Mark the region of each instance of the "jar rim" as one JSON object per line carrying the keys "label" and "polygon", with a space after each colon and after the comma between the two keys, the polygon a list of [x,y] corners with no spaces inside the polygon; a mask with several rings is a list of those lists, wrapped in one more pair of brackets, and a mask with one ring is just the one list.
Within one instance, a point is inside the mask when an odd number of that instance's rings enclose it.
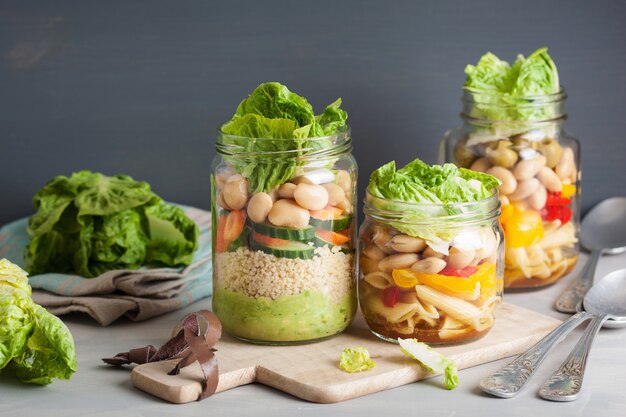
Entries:
{"label": "jar rim", "polygon": [[[422,203],[408,202],[374,196],[367,188],[364,200],[364,213],[369,216],[384,220],[389,220],[397,222],[420,224],[436,222],[469,222],[476,221],[481,222],[498,217],[500,213],[499,193],[496,189],[492,195],[484,199],[471,202],[449,203]],[[429,213],[434,215],[421,218],[410,216],[410,212]]]}
{"label": "jar rim", "polygon": [[[260,157],[283,158],[295,158],[304,159],[308,157],[331,156],[352,150],[350,128],[347,124],[339,128],[337,132],[331,135],[301,138],[259,138],[234,135],[222,132],[221,127],[217,131],[216,151],[221,154],[233,157],[255,158]],[[265,143],[270,144],[285,143],[284,149],[280,146],[268,146],[266,150],[261,149],[251,150],[247,149],[242,145],[251,141],[260,144]],[[299,143],[295,141],[301,141],[301,146],[288,146]],[[304,147],[305,142],[309,145]]]}
{"label": "jar rim", "polygon": [[339,130],[335,134],[320,136],[301,138],[278,138],[258,137],[254,137],[235,135],[223,132],[221,129],[221,124],[216,130],[218,134],[218,141],[220,137],[228,137],[236,139],[250,140],[271,141],[291,141],[296,140],[319,141],[323,141],[328,140],[334,138],[339,138],[346,139],[350,137],[351,130],[348,124],[347,124],[337,129]]}

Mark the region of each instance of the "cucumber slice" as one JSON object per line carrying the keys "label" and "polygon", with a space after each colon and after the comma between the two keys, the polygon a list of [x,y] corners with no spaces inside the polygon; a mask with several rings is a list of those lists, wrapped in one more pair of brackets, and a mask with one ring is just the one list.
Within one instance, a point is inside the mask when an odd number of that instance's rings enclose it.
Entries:
{"label": "cucumber slice", "polygon": [[298,259],[310,259],[313,257],[315,248],[303,242],[295,242],[293,241],[288,244],[279,246],[272,246],[260,244],[253,239],[251,239],[250,246],[251,250],[259,250],[280,258]]}
{"label": "cucumber slice", "polygon": [[268,223],[252,223],[253,230],[260,234],[276,238],[293,241],[303,241],[315,237],[315,228],[310,226],[303,229],[298,229],[274,226]]}
{"label": "cucumber slice", "polygon": [[352,215],[343,215],[338,218],[333,220],[322,220],[311,217],[310,223],[313,227],[331,231],[338,232],[346,229],[350,226],[352,219]]}
{"label": "cucumber slice", "polygon": [[[319,247],[328,246],[331,248],[338,245],[336,245],[323,239],[318,236],[315,237],[315,238],[311,240],[315,247]],[[341,248],[341,252],[348,254],[349,253],[351,253],[355,250],[351,248],[346,244],[347,245],[343,245],[339,246]]]}
{"label": "cucumber slice", "polygon": [[242,232],[238,238],[234,241],[230,243],[227,249],[228,252],[234,252],[239,248],[243,246],[247,246],[249,233],[250,233],[250,229],[246,227]]}

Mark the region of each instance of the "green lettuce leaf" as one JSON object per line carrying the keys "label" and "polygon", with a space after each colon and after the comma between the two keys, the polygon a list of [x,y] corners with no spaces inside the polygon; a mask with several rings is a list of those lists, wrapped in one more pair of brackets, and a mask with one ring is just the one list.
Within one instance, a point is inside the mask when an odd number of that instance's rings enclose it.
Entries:
{"label": "green lettuce leaf", "polygon": [[398,338],[398,342],[403,353],[407,356],[418,361],[427,371],[433,374],[444,374],[444,381],[446,388],[450,390],[455,389],[458,385],[458,377],[457,368],[455,362],[449,359],[437,352],[427,345],[414,339],[404,339]]}
{"label": "green lettuce leaf", "polygon": [[49,384],[54,378],[69,379],[76,370],[76,355],[72,335],[62,321],[35,303],[30,296],[32,291],[27,282],[26,272],[6,259],[1,259],[0,264],[0,371],[9,365],[14,370],[15,374],[22,382],[40,384]]}
{"label": "green lettuce leaf", "polygon": [[367,349],[363,347],[354,347],[352,348],[345,348],[340,355],[340,361],[339,365],[342,370],[352,373],[365,371],[373,368],[376,364],[371,358]]}
{"label": "green lettuce leaf", "polygon": [[[417,159],[396,171],[395,161],[389,162],[372,173],[368,189],[372,195],[386,199],[410,203],[432,203],[441,204],[469,202],[478,201],[490,197],[499,183],[498,179],[490,175],[457,168],[454,164],[435,165],[431,166]],[[471,180],[477,181],[472,184]]]}
{"label": "green lettuce leaf", "polygon": [[[313,124],[315,121],[315,117],[312,107],[305,98],[298,95],[292,92],[285,86],[276,82],[269,82],[260,85],[245,99],[241,101],[237,109],[234,117],[242,117],[248,114],[256,114],[271,119],[286,119],[294,121],[298,127]],[[263,136],[254,136],[257,137],[265,137]]]}
{"label": "green lettuce leaf", "polygon": [[159,262],[168,265],[187,264],[191,263],[193,254],[198,246],[198,239],[199,231],[195,223],[187,217],[181,208],[162,202],[160,204],[152,206],[146,207],[146,215],[148,220],[150,235],[147,250],[147,262]]}
{"label": "green lettuce leaf", "polygon": [[[238,173],[247,178],[251,192],[269,191],[293,177],[297,164],[297,157],[327,148],[333,144],[329,139],[318,138],[334,134],[346,125],[347,113],[340,108],[341,98],[329,105],[322,114],[315,116],[312,107],[306,99],[292,92],[285,86],[275,82],[260,84],[249,96],[241,102],[231,120],[222,125],[221,130],[224,134],[233,136],[223,136],[224,143],[236,146],[235,155],[226,157]],[[251,157],[242,157],[249,154]]]}
{"label": "green lettuce leaf", "polygon": [[54,378],[63,379],[69,379],[76,370],[76,358],[74,342],[71,334],[63,322],[58,318],[48,312],[42,307],[32,302],[30,306],[30,313],[34,322],[33,331],[19,355],[13,358],[13,363],[16,370],[16,375],[22,382],[45,385],[51,383]]}
{"label": "green lettuce leaf", "polygon": [[79,235],[81,246],[74,256],[73,262],[75,271],[82,276],[88,277],[97,276],[110,270],[119,269],[137,269],[146,261],[147,247],[150,238],[143,223],[144,217],[140,211],[134,210],[125,210],[120,212],[102,216],[87,216],[79,217],[82,227]]}
{"label": "green lettuce leaf", "polygon": [[346,111],[340,108],[342,101],[340,97],[337,100],[327,106],[321,115],[316,116],[316,125],[320,126],[323,133],[318,136],[327,135],[332,135],[339,129],[345,126],[348,115]]}
{"label": "green lettuce leaf", "polygon": [[560,89],[558,72],[555,64],[547,52],[547,48],[541,48],[533,52],[527,59],[520,54],[512,67],[490,52],[485,53],[476,65],[467,65],[465,69],[466,78],[465,88],[473,94],[475,102],[472,116],[489,120],[510,121],[547,120],[554,116],[555,112],[554,105],[550,104],[539,106],[529,106],[533,97],[558,93]]}
{"label": "green lettuce leaf", "polygon": [[128,176],[121,175],[110,177],[88,171],[80,171],[69,177],[57,176],[36,193],[34,201],[37,211],[29,220],[28,231],[31,239],[24,253],[26,267],[32,275],[50,272],[75,272],[85,277],[93,277],[114,269],[135,269],[149,262],[156,262],[170,266],[189,264],[196,248],[198,235],[195,224],[185,216],[180,209],[166,203],[152,191],[147,183],[136,181]]}
{"label": "green lettuce leaf", "polygon": [[371,175],[368,190],[371,195],[385,200],[373,200],[379,209],[398,213],[399,221],[390,221],[390,225],[404,233],[423,238],[432,243],[448,240],[453,233],[453,230],[434,226],[422,220],[455,214],[459,211],[449,204],[481,201],[492,196],[500,183],[498,179],[490,175],[457,168],[454,164],[429,165],[420,160],[416,159],[397,171],[395,161],[391,161],[374,171]]}

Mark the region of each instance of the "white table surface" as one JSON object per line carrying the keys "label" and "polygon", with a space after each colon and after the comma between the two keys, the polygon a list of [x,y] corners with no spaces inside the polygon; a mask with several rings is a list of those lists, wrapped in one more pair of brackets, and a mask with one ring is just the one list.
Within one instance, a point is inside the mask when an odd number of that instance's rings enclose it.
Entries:
{"label": "white table surface", "polygon": [[[252,384],[220,393],[203,401],[179,405],[171,404],[137,390],[131,385],[128,368],[115,368],[104,365],[99,359],[135,347],[162,343],[170,330],[185,313],[210,307],[210,299],[205,299],[183,310],[140,323],[123,320],[104,329],[85,316],[64,316],[74,337],[77,348],[78,371],[70,381],[56,381],[44,387],[21,384],[4,374],[0,374],[0,416],[42,416],[49,417],[96,416],[185,416],[304,416],[336,415],[373,416],[519,416],[528,417],[551,416],[626,416],[626,329],[603,329],[597,337],[591,352],[580,399],[569,403],[556,403],[543,400],[537,394],[540,385],[568,354],[581,333],[580,327],[555,349],[520,394],[514,399],[499,399],[483,394],[478,387],[480,379],[509,362],[510,358],[459,371],[460,386],[453,392],[443,389],[438,379],[422,381],[337,404],[317,404],[307,402],[262,385]],[[551,287],[539,290],[505,294],[505,302],[522,305],[561,320],[569,316],[553,310],[554,299],[571,283],[571,275]],[[602,257],[596,277],[626,266],[626,254]],[[581,269],[580,261],[573,273]]]}

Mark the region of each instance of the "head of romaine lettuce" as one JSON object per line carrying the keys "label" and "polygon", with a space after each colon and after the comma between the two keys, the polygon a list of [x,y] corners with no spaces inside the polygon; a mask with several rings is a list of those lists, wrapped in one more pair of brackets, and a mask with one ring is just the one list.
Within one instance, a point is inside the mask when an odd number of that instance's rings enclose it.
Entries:
{"label": "head of romaine lettuce", "polygon": [[473,202],[488,198],[493,195],[500,183],[498,179],[487,174],[457,167],[453,164],[449,163],[442,165],[429,165],[418,159],[416,159],[397,171],[395,161],[390,162],[382,166],[372,173],[369,184],[368,189],[371,194],[377,197],[409,203],[428,203],[443,204]]}
{"label": "head of romaine lettuce", "polygon": [[76,370],[76,358],[73,337],[62,321],[34,302],[31,297],[31,288],[28,284],[26,272],[6,259],[0,259],[0,371],[10,365],[18,378],[23,382],[39,384],[49,384],[54,378],[69,379]]}
{"label": "head of romaine lettuce", "polygon": [[478,118],[496,121],[525,121],[548,120],[554,117],[556,113],[555,105],[551,100],[547,100],[546,104],[542,106],[540,97],[555,94],[561,91],[558,73],[555,63],[547,53],[547,48],[540,48],[526,58],[520,53],[512,67],[508,62],[501,60],[495,55],[489,52],[482,56],[476,65],[466,65],[465,72],[467,77],[464,87],[473,97],[475,103],[471,116]]}
{"label": "head of romaine lettuce", "polygon": [[[467,214],[474,217],[491,216],[493,207],[497,208],[497,202],[491,202],[501,182],[496,178],[487,174],[457,167],[453,164],[429,165],[418,159],[416,159],[397,171],[395,161],[385,164],[372,173],[368,187],[368,194],[365,204],[386,214],[382,215],[390,218],[389,224],[404,233],[426,239],[431,246],[447,248],[448,242],[457,231],[453,227],[456,215]],[[445,228],[435,224],[438,221],[446,222]],[[475,209],[478,213],[471,213]]]}
{"label": "head of romaine lettuce", "polygon": [[285,86],[276,82],[269,82],[258,85],[246,99],[242,100],[231,120],[221,125],[221,139],[225,144],[234,145],[235,154],[229,157],[230,162],[237,171],[248,179],[250,192],[268,191],[290,179],[294,173],[297,163],[295,158],[332,146],[332,141],[327,137],[335,134],[346,127],[347,114],[341,107],[341,98],[326,106],[323,113],[315,115],[312,107],[304,97],[292,92]]}
{"label": "head of romaine lettuce", "polygon": [[126,175],[108,176],[86,170],[74,173],[70,177],[56,176],[32,197],[37,212],[29,218],[28,229],[30,240],[24,254],[26,268],[32,275],[50,272],[75,272],[84,277],[93,277],[113,269],[136,269],[143,265],[157,263],[172,266],[190,263],[198,244],[198,229],[195,223],[187,217],[181,208],[167,203],[152,191],[148,183],[136,180]]}

